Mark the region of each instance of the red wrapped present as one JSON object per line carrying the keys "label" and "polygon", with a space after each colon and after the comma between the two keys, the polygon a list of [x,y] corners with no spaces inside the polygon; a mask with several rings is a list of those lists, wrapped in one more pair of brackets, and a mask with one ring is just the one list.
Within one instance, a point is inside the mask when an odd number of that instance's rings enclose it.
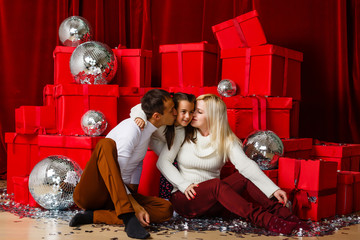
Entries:
{"label": "red wrapped present", "polygon": [[54,89],[55,85],[46,85],[43,90],[43,105],[46,106],[55,106],[54,91]]}
{"label": "red wrapped present", "polygon": [[272,97],[266,97],[256,96],[250,97],[234,96],[227,98],[222,98],[227,106],[228,119],[230,126],[236,135],[241,139],[246,138],[249,134],[255,130],[272,130],[281,138],[290,138],[290,128],[293,127],[290,121],[290,118],[292,106],[292,98]]}
{"label": "red wrapped present", "polygon": [[344,173],[340,171],[339,170],[337,177],[337,195],[336,214],[341,215],[348,214],[352,212],[353,208],[353,189],[354,177],[350,174]]}
{"label": "red wrapped present", "polygon": [[49,135],[39,135],[38,140],[39,151],[39,155],[35,161],[31,161],[31,169],[40,161],[45,158],[52,155],[62,155],[67,157],[78,163],[83,170],[91,155],[93,150],[100,139],[105,138],[101,136],[96,137],[80,136],[71,136]]}
{"label": "red wrapped present", "polygon": [[154,196],[158,197],[159,196],[160,186],[160,178],[161,174],[159,170],[157,169],[156,164],[158,157],[152,150],[148,150],[143,161],[142,173],[141,174],[140,181],[138,189],[138,193],[148,196]]}
{"label": "red wrapped present", "polygon": [[55,115],[55,106],[22,106],[15,110],[15,125],[16,133],[27,134],[32,134],[36,133],[40,134],[53,133],[57,133]]}
{"label": "red wrapped present", "polygon": [[20,177],[24,177],[29,175],[31,171],[31,162],[37,161],[38,155],[38,134],[20,134],[9,132],[5,133],[5,134],[5,141],[7,145],[7,193],[13,193],[14,191],[13,177],[16,176]]}
{"label": "red wrapped present", "polygon": [[240,94],[246,96],[256,94],[254,95],[276,96],[291,97],[296,100],[300,100],[301,96],[300,73],[301,62],[303,61],[303,53],[273,45],[264,45],[250,48],[240,48],[224,50],[221,51],[222,67],[222,79],[231,79],[238,85]]}
{"label": "red wrapped present", "polygon": [[290,138],[286,139],[281,139],[283,143],[284,147],[284,157],[295,158],[310,159],[311,154],[312,150],[312,142],[313,142],[312,138]]}
{"label": "red wrapped present", "polygon": [[335,215],[336,203],[337,171],[337,163],[318,160],[305,160],[281,157],[279,158],[278,181],[278,186],[289,193],[289,198],[293,205],[293,212],[302,219],[309,219],[317,221],[323,218],[331,217]]}
{"label": "red wrapped present", "polygon": [[118,103],[119,107],[118,114],[118,118],[119,122],[120,122],[130,117],[130,112],[131,108],[140,103],[142,98],[145,93],[154,88],[147,88],[127,87],[119,87],[119,98]]}
{"label": "red wrapped present", "polygon": [[276,185],[278,182],[278,169],[273,169],[269,170],[263,170],[263,171]]}
{"label": "red wrapped present", "polygon": [[195,96],[197,97],[203,94],[214,94],[219,96],[219,94],[217,90],[217,86],[213,87],[182,87],[184,88],[178,87],[169,87],[168,90],[170,92],[175,92],[173,93],[180,92],[196,95]]}
{"label": "red wrapped present", "polygon": [[[347,174],[353,177],[353,184],[352,188],[353,196],[353,205],[352,212],[356,212],[360,211],[360,172],[352,171],[341,171],[341,174]],[[343,199],[340,201],[348,201],[344,199]],[[347,191],[349,190],[347,189],[346,189]]]}
{"label": "red wrapped present", "polygon": [[151,87],[151,67],[152,51],[139,49],[123,49],[120,48],[112,50],[117,58],[118,66],[117,73],[114,80],[113,79],[113,84],[117,84],[121,87]]}
{"label": "red wrapped present", "polygon": [[36,202],[29,191],[29,178],[28,176],[24,177],[14,176],[12,178],[14,186],[13,185],[14,193],[14,201],[21,204],[28,205],[31,207],[41,207]]}
{"label": "red wrapped present", "polygon": [[351,161],[350,166],[351,164],[350,168],[350,171],[360,172],[360,156],[353,156],[352,158],[351,156]]}
{"label": "red wrapped present", "polygon": [[76,47],[58,46],[57,45],[53,53],[54,63],[54,84],[60,84],[75,83],[75,82],[71,73],[70,68],[70,59],[72,54]]}
{"label": "red wrapped present", "polygon": [[216,37],[221,49],[226,49],[242,47],[249,47],[261,45],[268,43],[259,20],[257,10],[252,11],[244,14],[216,25],[212,26],[212,30]]}
{"label": "red wrapped present", "polygon": [[81,127],[81,119],[84,113],[85,113],[89,110],[101,111],[105,116],[108,123],[107,129],[102,135],[106,135],[111,129],[117,125],[117,103],[119,95],[118,85],[103,85],[69,84],[59,84],[54,89],[54,93],[56,105],[56,111],[57,127],[59,134],[66,135],[84,135],[84,132]]}
{"label": "red wrapped present", "polygon": [[162,76],[161,85],[163,88],[172,87],[187,87],[192,86],[196,87],[213,86],[217,86],[217,46],[206,42],[201,42],[199,43],[171,44],[172,45],[160,45],[159,51],[161,55],[162,63]]}
{"label": "red wrapped present", "polygon": [[359,168],[358,164],[360,155],[360,144],[355,144],[335,143],[323,141],[315,140],[313,145],[312,158],[320,158],[327,161],[333,161],[338,163],[338,170],[346,171],[353,170],[357,171]]}

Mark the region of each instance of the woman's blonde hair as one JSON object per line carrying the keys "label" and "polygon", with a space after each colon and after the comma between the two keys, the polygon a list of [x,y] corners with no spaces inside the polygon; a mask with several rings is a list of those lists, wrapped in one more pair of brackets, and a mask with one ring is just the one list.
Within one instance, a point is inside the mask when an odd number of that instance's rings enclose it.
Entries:
{"label": "woman's blonde hair", "polygon": [[241,143],[241,142],[233,132],[230,127],[228,122],[227,113],[227,108],[225,104],[220,97],[213,94],[205,94],[201,95],[197,98],[197,101],[204,101],[207,114],[207,124],[209,128],[209,131],[211,135],[211,143],[214,148],[217,149],[218,152],[223,158],[226,162],[230,148],[234,141]]}

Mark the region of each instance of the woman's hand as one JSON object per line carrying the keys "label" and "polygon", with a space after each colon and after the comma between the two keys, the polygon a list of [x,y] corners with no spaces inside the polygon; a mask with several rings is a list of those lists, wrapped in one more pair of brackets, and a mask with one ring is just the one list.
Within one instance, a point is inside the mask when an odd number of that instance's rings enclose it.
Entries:
{"label": "woman's hand", "polygon": [[137,118],[134,120],[137,125],[138,125],[141,130],[143,130],[145,125],[145,121],[144,120],[140,118]]}
{"label": "woman's hand", "polygon": [[288,201],[286,192],[280,189],[276,190],[278,191],[275,191],[273,195],[275,196],[273,197],[276,197],[280,203],[281,203],[285,206],[287,204],[287,200]]}
{"label": "woman's hand", "polygon": [[199,186],[196,184],[190,184],[186,189],[184,193],[188,200],[194,199],[196,195],[196,192],[194,188]]}

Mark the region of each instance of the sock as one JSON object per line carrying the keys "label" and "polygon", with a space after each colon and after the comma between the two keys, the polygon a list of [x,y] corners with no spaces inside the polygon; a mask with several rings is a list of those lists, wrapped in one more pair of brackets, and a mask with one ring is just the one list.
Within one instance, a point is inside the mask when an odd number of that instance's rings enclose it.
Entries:
{"label": "sock", "polygon": [[143,228],[133,212],[130,213],[122,214],[118,217],[124,220],[123,221],[125,225],[125,232],[127,233],[128,237],[139,239],[145,239],[151,236],[150,235],[147,231],[146,231],[144,227]]}
{"label": "sock", "polygon": [[274,232],[283,234],[287,235],[291,235],[292,231],[296,228],[297,224],[297,223],[292,222],[276,217],[278,216],[273,216],[270,220],[269,224],[268,225],[268,230]]}
{"label": "sock", "polygon": [[291,215],[284,220],[288,221],[292,222],[297,223],[296,229],[302,228],[304,230],[309,231],[311,228],[308,224],[307,222],[303,221],[300,219],[295,215]]}
{"label": "sock", "polygon": [[93,223],[93,211],[87,210],[83,213],[77,213],[71,220],[69,224],[70,227],[72,227],[85,224],[89,224]]}

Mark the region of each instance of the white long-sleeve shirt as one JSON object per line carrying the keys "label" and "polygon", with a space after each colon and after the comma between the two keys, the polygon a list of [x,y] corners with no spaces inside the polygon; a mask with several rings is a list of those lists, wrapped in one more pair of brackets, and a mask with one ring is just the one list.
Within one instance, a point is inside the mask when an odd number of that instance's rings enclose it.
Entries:
{"label": "white long-sleeve shirt", "polygon": [[116,143],[118,157],[118,161],[120,168],[122,177],[125,184],[138,184],[140,180],[141,173],[143,160],[146,154],[150,140],[151,135],[158,129],[149,122],[147,124],[143,131],[137,126],[133,120],[129,118],[130,119],[126,119],[120,123],[107,134],[106,138],[112,138]]}
{"label": "white long-sleeve shirt", "polygon": [[[174,186],[173,192],[179,190],[184,193],[184,192],[189,185],[193,183],[197,184],[214,178],[220,178],[220,171],[224,164],[222,158],[211,145],[210,140],[210,135],[205,137],[200,134],[200,132],[197,132],[197,143],[185,142],[181,147],[178,153],[177,145],[169,150],[164,149],[161,154],[157,162],[157,166],[161,172]],[[239,143],[234,142],[228,155],[230,160],[238,171],[256,185],[266,196],[270,197],[279,187],[274,184],[263,172],[254,161],[247,157]],[[175,136],[174,142],[183,142],[184,130],[182,135],[177,133]],[[178,169],[172,164],[176,156],[177,154]]]}

